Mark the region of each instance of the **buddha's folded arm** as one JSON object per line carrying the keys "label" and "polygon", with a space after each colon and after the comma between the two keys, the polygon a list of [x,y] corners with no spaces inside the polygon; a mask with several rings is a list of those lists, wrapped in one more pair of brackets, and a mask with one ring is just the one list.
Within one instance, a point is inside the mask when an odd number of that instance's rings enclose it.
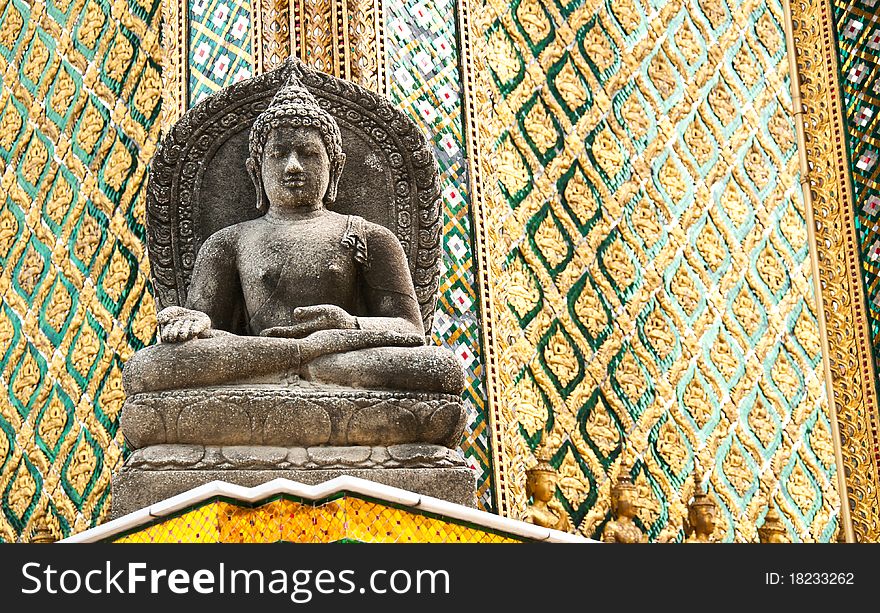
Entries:
{"label": "buddha's folded arm", "polygon": [[210,319],[212,328],[237,333],[244,333],[242,307],[244,300],[237,266],[236,237],[236,226],[230,226],[211,235],[200,248],[194,265],[186,302],[187,308],[205,313]]}
{"label": "buddha's folded arm", "polygon": [[152,391],[246,383],[288,383],[299,378],[324,383],[353,387],[413,390],[459,394],[464,386],[463,374],[455,356],[444,348],[423,346],[424,339],[420,335],[383,331],[353,330],[324,330],[301,339],[241,336],[230,334],[208,338],[198,338],[182,343],[160,344],[141,350],[127,363],[123,380],[126,392],[130,394]]}

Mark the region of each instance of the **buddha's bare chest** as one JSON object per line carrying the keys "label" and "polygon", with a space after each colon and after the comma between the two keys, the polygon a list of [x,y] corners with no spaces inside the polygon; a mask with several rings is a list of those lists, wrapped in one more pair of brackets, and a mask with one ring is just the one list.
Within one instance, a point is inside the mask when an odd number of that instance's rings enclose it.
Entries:
{"label": "buddha's bare chest", "polygon": [[301,227],[271,229],[254,238],[246,237],[239,243],[238,266],[240,279],[245,299],[251,312],[258,308],[287,309],[314,304],[337,304],[343,306],[351,301],[354,294],[355,266],[351,250],[342,245],[343,228],[334,225],[328,228],[318,224],[305,224]]}

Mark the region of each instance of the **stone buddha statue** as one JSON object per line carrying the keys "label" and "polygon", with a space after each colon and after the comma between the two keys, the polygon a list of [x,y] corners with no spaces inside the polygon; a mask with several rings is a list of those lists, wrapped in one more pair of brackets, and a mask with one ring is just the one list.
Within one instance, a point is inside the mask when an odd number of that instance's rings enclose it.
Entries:
{"label": "stone buddha statue", "polygon": [[[474,504],[473,476],[456,450],[466,419],[460,399],[465,380],[458,359],[446,349],[425,344],[437,291],[440,217],[436,162],[425,140],[413,123],[378,95],[341,80],[312,71],[293,58],[277,70],[229,88],[191,109],[168,135],[151,168],[148,208],[148,245],[158,302],[159,344],[139,350],[124,366],[123,381],[127,397],[122,416],[123,433],[134,452],[114,482],[114,515],[216,478],[251,486],[278,476],[314,483],[339,474],[353,474],[467,504]],[[255,189],[256,197],[241,190],[242,169]],[[355,159],[353,172],[344,173],[348,157]]]}

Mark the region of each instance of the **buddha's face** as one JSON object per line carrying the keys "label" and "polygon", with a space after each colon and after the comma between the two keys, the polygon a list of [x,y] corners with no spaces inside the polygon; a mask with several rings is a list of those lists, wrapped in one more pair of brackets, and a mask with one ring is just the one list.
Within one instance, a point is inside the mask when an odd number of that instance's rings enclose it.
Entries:
{"label": "buddha's face", "polygon": [[271,131],[264,147],[261,174],[264,189],[271,207],[290,209],[320,205],[327,190],[330,176],[330,161],[320,133],[316,128],[304,127],[282,126]]}

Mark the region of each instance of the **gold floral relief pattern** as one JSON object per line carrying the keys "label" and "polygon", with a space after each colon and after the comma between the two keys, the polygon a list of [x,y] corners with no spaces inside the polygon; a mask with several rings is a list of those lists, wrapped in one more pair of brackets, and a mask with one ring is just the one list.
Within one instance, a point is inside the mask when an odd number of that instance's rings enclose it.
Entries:
{"label": "gold floral relief pattern", "polygon": [[601,1],[595,0],[462,0],[460,6],[467,85],[472,175],[482,291],[481,299],[498,507],[502,513],[519,518],[526,509],[525,474],[541,446],[560,475],[555,496],[581,534],[596,537],[609,519],[610,487],[625,462],[643,501],[637,520],[652,539],[670,533],[681,540],[681,521],[698,482],[720,508],[716,538],[729,541],[757,541],[756,524],[770,505],[778,509],[791,539],[822,542],[836,538],[840,508],[837,472],[810,253],[806,204],[801,191],[783,7],[777,0]]}
{"label": "gold floral relief pattern", "polygon": [[49,0],[42,2],[4,1],[0,3],[0,296],[0,541],[28,540],[35,523],[45,516],[55,539],[87,528],[101,521],[108,509],[110,477],[122,458],[123,443],[117,418],[122,404],[121,362],[153,339],[153,330],[140,322],[155,320],[155,308],[147,289],[143,189],[148,161],[154,152],[160,129],[161,91],[158,0]]}

